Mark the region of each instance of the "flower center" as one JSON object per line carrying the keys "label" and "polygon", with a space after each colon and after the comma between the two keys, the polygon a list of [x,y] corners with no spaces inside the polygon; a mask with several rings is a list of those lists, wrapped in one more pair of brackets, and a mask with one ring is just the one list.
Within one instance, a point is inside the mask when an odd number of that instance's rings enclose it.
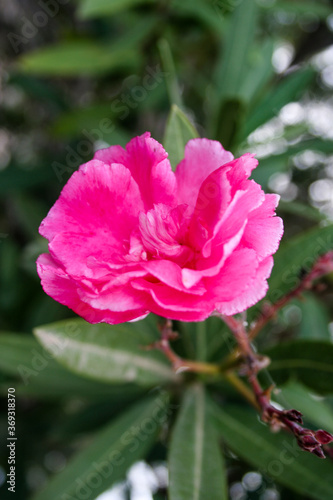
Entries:
{"label": "flower center", "polygon": [[163,204],[158,204],[151,210],[146,213],[141,212],[139,216],[139,229],[141,237],[142,246],[146,252],[148,259],[165,258],[172,260],[182,266],[192,260],[193,256],[193,251],[185,243],[189,220],[186,216],[187,205],[181,205],[173,209]]}

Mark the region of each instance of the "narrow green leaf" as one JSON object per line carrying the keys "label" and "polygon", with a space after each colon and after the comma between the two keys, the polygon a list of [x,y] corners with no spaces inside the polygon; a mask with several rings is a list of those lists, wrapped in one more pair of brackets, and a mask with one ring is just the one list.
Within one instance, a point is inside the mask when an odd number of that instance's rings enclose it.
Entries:
{"label": "narrow green leaf", "polygon": [[329,432],[333,433],[333,411],[327,403],[317,396],[310,394],[308,389],[301,384],[291,381],[279,391],[279,392],[274,398],[277,402],[288,408],[294,408],[303,413],[304,419],[311,422],[318,427],[325,429]]}
{"label": "narrow green leaf", "polygon": [[134,462],[144,457],[152,446],[162,423],[166,421],[167,395],[163,393],[156,397],[144,400],[136,404],[97,434],[89,446],[75,455],[64,470],[55,476],[43,490],[35,496],[33,500],[73,500],[84,496],[85,500],[95,500],[97,496],[116,482],[124,479],[127,470]]}
{"label": "narrow green leaf", "polygon": [[253,62],[246,73],[240,87],[240,97],[246,102],[250,102],[259,96],[262,90],[272,77],[274,74],[272,63],[272,58],[274,46],[274,42],[272,38],[267,38],[262,44],[255,47],[252,56]]}
{"label": "narrow green leaf", "polygon": [[266,298],[273,302],[279,299],[286,293],[295,287],[300,283],[300,273],[304,271],[308,272],[320,255],[322,255],[328,251],[333,249],[333,225],[329,225],[325,227],[319,227],[303,233],[291,239],[285,243],[282,243],[274,258],[275,263],[273,269],[272,274],[269,280],[269,290]]}
{"label": "narrow green leaf", "polygon": [[209,317],[203,322],[183,322],[176,326],[181,334],[181,340],[184,347],[185,357],[192,359],[194,358],[202,361],[219,362],[226,356],[232,352],[235,348],[235,337],[221,320],[216,317]]}
{"label": "narrow green leaf", "polygon": [[177,165],[184,157],[184,149],[187,142],[191,139],[198,137],[199,135],[195,128],[181,109],[174,104],[171,109],[167,122],[163,144],[165,149],[168,153],[169,159],[172,167],[174,170]]}
{"label": "narrow green leaf", "polygon": [[243,122],[246,118],[246,107],[241,99],[233,98],[234,99],[225,100],[219,110],[217,118],[216,138],[220,141],[227,150],[234,150],[237,146],[237,132]]}
{"label": "narrow green leaf", "polygon": [[55,359],[76,373],[94,379],[112,383],[120,383],[133,382],[143,386],[150,386],[176,379],[163,354],[152,349],[148,351],[143,349],[158,339],[158,331],[156,327],[154,334],[149,320],[112,326],[107,324],[92,325],[80,319],[74,319],[69,321],[63,321],[39,327],[34,330],[36,337],[47,350],[53,353]]}
{"label": "narrow green leaf", "polygon": [[330,320],[330,316],[327,309],[323,303],[310,293],[303,294],[304,300],[297,301],[297,306],[300,308],[302,316],[301,321],[297,328],[298,334],[298,338],[314,340],[323,340],[330,341],[331,338],[328,326]]}
{"label": "narrow green leaf", "polygon": [[[9,333],[1,332],[0,337],[0,372],[12,377],[17,393],[44,399],[56,399],[60,397],[80,396],[86,399],[111,398],[118,398],[129,399],[142,391],[134,385],[121,385],[120,387],[85,379],[72,373],[55,361],[49,353],[41,347],[34,337],[26,334]],[[1,392],[8,390],[8,383],[6,387],[1,387]]]}
{"label": "narrow green leaf", "polygon": [[227,499],[226,482],[224,467],[214,427],[206,403],[206,398],[203,386],[195,385],[187,390],[173,431],[169,456],[170,479],[169,494],[170,500],[220,500]]}
{"label": "narrow green leaf", "polygon": [[231,15],[225,39],[223,40],[222,51],[222,57],[218,64],[216,71],[215,80],[217,85],[219,98],[220,102],[224,100],[239,97],[244,78],[249,60],[249,54],[255,34],[257,19],[258,6],[255,0],[241,1],[234,10]]}
{"label": "narrow green leaf", "polygon": [[308,68],[299,70],[287,76],[271,88],[271,89],[251,112],[243,128],[240,132],[239,137],[240,141],[244,140],[250,133],[269,120],[278,114],[282,107],[290,102],[299,99],[315,77],[316,73],[312,68]]}
{"label": "narrow green leaf", "polygon": [[107,15],[111,15],[122,10],[134,7],[143,4],[152,3],[156,0],[82,0],[78,9],[78,14],[80,18],[84,19],[88,19],[94,17],[98,17]]}
{"label": "narrow green leaf", "polygon": [[231,450],[260,471],[264,475],[270,476],[276,481],[299,493],[311,498],[319,500],[331,500],[333,496],[333,484],[332,465],[329,459],[323,461],[307,452],[302,451],[298,446],[296,441],[287,432],[272,433],[268,427],[260,422],[254,410],[235,406],[225,406],[221,409],[214,405],[217,431]]}
{"label": "narrow green leaf", "polygon": [[132,68],[138,63],[138,53],[134,50],[114,50],[110,47],[107,48],[94,42],[82,40],[73,42],[62,42],[55,45],[36,50],[28,53],[22,56],[19,61],[19,69],[26,72],[46,76],[63,76],[92,75],[104,73],[125,68]]}
{"label": "narrow green leaf", "polygon": [[196,359],[200,360],[201,361],[206,361],[207,357],[207,324],[205,321],[201,321],[196,323],[196,334],[197,340]]}
{"label": "narrow green leaf", "polygon": [[176,105],[181,108],[182,105],[182,100],[179,86],[178,84],[176,71],[172,54],[169,43],[166,39],[159,39],[158,46],[159,50],[163,68],[166,76],[166,83],[168,91],[170,103]]}
{"label": "narrow green leaf", "polygon": [[333,393],[333,344],[329,342],[304,340],[295,340],[281,343],[264,352],[271,360],[268,370],[277,385],[281,385],[292,379],[299,381],[321,394]]}

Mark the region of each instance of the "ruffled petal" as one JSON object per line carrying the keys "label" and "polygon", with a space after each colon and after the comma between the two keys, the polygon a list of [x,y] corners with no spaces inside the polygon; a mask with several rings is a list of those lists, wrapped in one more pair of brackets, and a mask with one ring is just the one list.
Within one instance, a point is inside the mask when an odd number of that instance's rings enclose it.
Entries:
{"label": "ruffled petal", "polygon": [[112,324],[120,323],[136,319],[148,314],[148,311],[141,306],[135,309],[118,312],[107,310],[100,310],[91,306],[80,297],[83,291],[81,285],[68,275],[62,268],[57,265],[49,254],[42,254],[37,261],[37,270],[44,290],[47,294],[60,303],[67,306],[90,323],[97,323],[104,322]]}
{"label": "ruffled petal", "polygon": [[118,146],[113,146],[96,152],[94,158],[100,160],[109,165],[116,163],[120,163],[128,168],[139,187],[146,211],[151,209],[154,204],[163,203],[170,206],[176,206],[176,178],[173,172],[165,151],[162,145],[150,137],[150,133],[147,132],[142,135],[134,138],[127,144],[126,150]]}
{"label": "ruffled petal", "polygon": [[124,254],[129,249],[131,233],[138,223],[139,212],[144,208],[138,187],[127,168],[118,164],[108,166],[99,161],[93,160],[85,165],[85,168],[73,174],[63,190],[58,200],[40,226],[40,233],[50,240],[49,249],[55,259],[63,264],[67,272],[77,276],[86,276],[91,277],[95,274],[93,270],[88,264],[88,259],[94,256],[98,262],[107,262],[118,257],[122,259]]}
{"label": "ruffled petal", "polygon": [[255,250],[260,261],[261,260],[275,253],[278,248],[283,232],[283,220],[279,217],[275,216],[275,209],[279,201],[279,195],[268,194],[261,205],[250,213],[247,225],[246,226],[242,240],[242,244],[247,247],[251,248]]}
{"label": "ruffled petal", "polygon": [[[242,297],[245,291],[249,289],[252,282],[256,275],[258,266],[258,262],[255,251],[250,249],[236,249],[229,257],[218,274],[212,278],[206,278],[206,287],[214,298],[216,304],[223,302],[228,302],[236,298]],[[251,295],[251,290],[248,291]]]}
{"label": "ruffled petal", "polygon": [[200,297],[186,293],[181,292],[166,286],[162,283],[148,283],[143,280],[138,280],[133,283],[133,287],[138,290],[145,291],[150,298],[150,302],[148,302],[149,310],[154,313],[171,319],[183,321],[201,321],[207,318],[211,313],[214,308],[212,301],[207,295]]}
{"label": "ruffled petal", "polygon": [[184,158],[177,167],[175,172],[177,180],[178,192],[178,204],[187,203],[193,210],[196,204],[200,188],[203,182],[212,172],[233,159],[233,155],[229,152],[225,150],[219,142],[211,140],[198,138],[190,140],[185,147],[185,153]]}
{"label": "ruffled petal", "polygon": [[244,182],[247,180],[254,168],[256,168],[258,164],[258,160],[251,153],[247,153],[229,163],[230,168],[231,167],[228,171],[228,179],[232,188],[232,195],[234,195],[237,190],[244,190]]}
{"label": "ruffled petal", "polygon": [[158,260],[154,261],[150,261],[142,263],[142,267],[153,276],[159,280],[166,285],[176,290],[196,295],[202,295],[206,292],[206,288],[202,285],[191,284],[190,286],[186,286],[186,280],[184,280],[184,274],[185,269],[181,269],[179,265],[171,261],[167,260]]}
{"label": "ruffled petal", "polygon": [[249,284],[240,294],[236,295],[229,301],[221,301],[216,304],[216,309],[221,313],[227,315],[233,315],[243,311],[252,306],[262,299],[266,295],[268,288],[267,278],[270,276],[273,265],[273,258],[269,256],[261,262],[259,264],[254,277],[251,280]]}

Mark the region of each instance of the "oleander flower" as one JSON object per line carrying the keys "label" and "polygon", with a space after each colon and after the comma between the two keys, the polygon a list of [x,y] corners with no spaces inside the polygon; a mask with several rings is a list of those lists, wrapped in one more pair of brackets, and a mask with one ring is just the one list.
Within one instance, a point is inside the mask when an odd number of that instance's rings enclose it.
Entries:
{"label": "oleander flower", "polygon": [[152,312],[167,318],[188,321],[203,320],[216,311],[228,316],[243,311],[265,296],[273,263],[272,255],[277,250],[283,231],[282,220],[274,215],[279,196],[272,194],[265,194],[259,184],[247,178],[259,162],[249,153],[236,159],[218,142],[206,139],[192,139],[186,145],[184,158],[173,172],[163,146],[146,133],[129,141],[126,149],[114,146],[97,151],[93,159],[79,168],[71,177],[40,227],[40,234],[49,240],[49,253],[38,257],[37,268],[45,292],[92,323],[105,322],[113,324],[141,318]]}

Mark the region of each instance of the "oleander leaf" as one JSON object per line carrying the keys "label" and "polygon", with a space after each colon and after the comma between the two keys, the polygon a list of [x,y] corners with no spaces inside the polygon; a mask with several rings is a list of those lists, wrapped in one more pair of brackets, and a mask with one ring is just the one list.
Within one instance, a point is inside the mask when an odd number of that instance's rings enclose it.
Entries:
{"label": "oleander leaf", "polygon": [[166,392],[153,398],[144,399],[119,416],[95,435],[92,443],[75,455],[70,461],[64,470],[53,477],[43,490],[36,494],[33,500],[69,500],[84,495],[85,500],[94,500],[100,494],[116,482],[125,478],[126,472],[133,463],[145,456],[154,443],[162,423],[166,420],[167,399]]}
{"label": "oleander leaf", "polygon": [[77,374],[97,380],[112,383],[134,383],[144,386],[152,386],[165,382],[169,382],[177,378],[162,353],[155,350],[148,350],[144,348],[157,340],[159,335],[157,327],[153,325],[153,320],[149,318],[139,322],[114,325],[102,324],[92,325],[80,319],[62,321],[48,325],[38,327],[33,331],[40,343],[49,351],[53,353],[55,359]]}
{"label": "oleander leaf", "polygon": [[170,480],[169,491],[169,500],[203,500],[207,499],[214,500],[228,499],[224,466],[218,444],[217,436],[211,418],[207,404],[204,387],[198,384],[189,388],[185,394],[173,432],[170,446],[169,459]]}
{"label": "oleander leaf", "polygon": [[174,170],[177,165],[184,157],[184,149],[187,142],[191,139],[198,137],[199,135],[195,128],[182,110],[177,105],[173,104],[168,118],[165,133],[163,144],[165,149],[168,153],[169,160],[173,169]]}

